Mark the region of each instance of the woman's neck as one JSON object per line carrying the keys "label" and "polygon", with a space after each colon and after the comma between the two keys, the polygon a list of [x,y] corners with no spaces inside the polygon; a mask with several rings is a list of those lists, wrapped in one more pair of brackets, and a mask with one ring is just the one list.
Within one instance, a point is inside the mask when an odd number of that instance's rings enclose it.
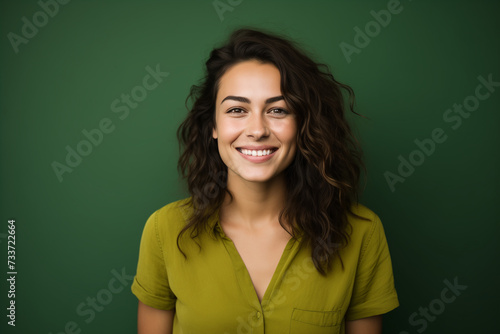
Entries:
{"label": "woman's neck", "polygon": [[239,177],[230,177],[233,175],[228,175],[227,187],[233,196],[233,201],[227,194],[220,210],[220,218],[224,223],[250,230],[257,230],[262,228],[279,227],[278,219],[279,215],[285,204],[286,194],[286,183],[284,174],[282,173],[268,182],[249,182],[244,180]]}

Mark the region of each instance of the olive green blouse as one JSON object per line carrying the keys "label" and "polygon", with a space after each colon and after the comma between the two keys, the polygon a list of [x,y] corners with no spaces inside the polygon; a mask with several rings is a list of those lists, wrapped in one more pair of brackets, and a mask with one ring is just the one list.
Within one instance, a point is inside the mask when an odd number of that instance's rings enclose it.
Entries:
{"label": "olive green blouse", "polygon": [[297,238],[290,239],[283,253],[261,302],[259,300],[245,265],[230,238],[225,235],[220,225],[217,213],[209,219],[209,230],[196,238],[202,249],[189,236],[189,230],[180,241],[181,249],[187,254],[187,261],[177,248],[177,235],[188,219],[191,208],[178,205],[187,203],[188,198],[168,204],[152,214],[145,224],[141,241],[137,271],[131,289],[137,298],[145,304],[158,309],[167,310],[175,309],[173,334],[286,333],[329,334],[344,333],[345,321],[359,319],[389,312],[400,305],[395,288],[390,254],[383,227],[378,216],[362,204],[353,205],[353,212],[371,220],[367,221],[349,215],[352,231],[349,245],[341,251],[344,269],[336,257],[331,272],[325,277],[318,273],[311,259],[311,249]]}

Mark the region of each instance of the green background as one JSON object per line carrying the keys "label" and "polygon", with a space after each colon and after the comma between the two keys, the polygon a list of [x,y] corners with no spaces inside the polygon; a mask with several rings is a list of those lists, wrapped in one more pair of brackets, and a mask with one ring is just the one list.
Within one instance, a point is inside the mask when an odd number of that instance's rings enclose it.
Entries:
{"label": "green background", "polygon": [[[219,16],[211,1],[73,1],[59,7],[59,11],[15,52],[7,34],[22,35],[23,16],[33,23],[33,15],[42,10],[36,1],[1,2],[1,81],[0,93],[1,205],[0,245],[2,262],[0,289],[2,314],[0,328],[1,333],[60,333],[71,320],[85,333],[136,333],[137,298],[130,293],[130,279],[115,284],[115,289],[125,285],[92,319],[77,313],[78,306],[106,289],[115,271],[135,275],[141,232],[148,215],[165,204],[188,196],[177,171],[178,145],[174,133],[186,114],[184,102],[190,87],[202,77],[203,64],[213,46],[224,40],[232,29],[246,24],[286,34],[310,52],[317,61],[327,63],[338,80],[353,86],[357,97],[357,111],[369,118],[350,117],[362,144],[368,169],[368,182],[360,201],[382,218],[390,248],[401,307],[385,315],[384,333],[498,333],[499,297],[499,161],[498,157],[500,86],[454,130],[443,118],[444,111],[474,94],[480,75],[500,82],[499,1],[401,1],[402,12],[392,15],[390,23],[373,36],[348,62],[339,45],[343,42],[354,45],[355,27],[362,29],[374,19],[369,11],[386,9],[388,1],[236,1],[220,0],[232,8]],[[114,128],[71,173],[64,173],[60,183],[51,165],[55,161],[65,164],[67,144],[74,149],[85,138],[81,131],[95,129],[105,117],[111,120]],[[413,141],[429,138],[434,128],[442,128],[447,138],[392,192],[383,174],[387,171],[397,173],[400,155],[406,159],[418,148]],[[124,119],[110,109],[113,101],[142,83],[146,66],[157,67],[170,74]],[[7,219],[16,219],[16,328],[6,326]],[[408,318],[421,307],[438,307],[442,290],[455,279],[467,288],[431,320],[417,314],[413,325]]]}

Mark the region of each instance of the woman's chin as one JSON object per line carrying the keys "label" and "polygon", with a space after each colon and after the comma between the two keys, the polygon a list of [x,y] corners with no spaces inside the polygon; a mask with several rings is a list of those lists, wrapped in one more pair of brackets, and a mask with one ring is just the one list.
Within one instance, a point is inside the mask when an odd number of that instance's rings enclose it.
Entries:
{"label": "woman's chin", "polygon": [[242,181],[246,182],[259,183],[270,183],[275,181],[278,177],[282,175],[282,173],[278,174],[271,173],[261,174],[263,173],[255,174],[249,173],[247,174],[243,174],[239,175],[239,177]]}

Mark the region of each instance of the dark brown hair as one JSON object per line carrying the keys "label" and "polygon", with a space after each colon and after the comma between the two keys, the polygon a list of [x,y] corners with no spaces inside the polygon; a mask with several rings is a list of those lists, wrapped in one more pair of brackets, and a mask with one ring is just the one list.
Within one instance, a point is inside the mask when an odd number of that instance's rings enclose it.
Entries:
{"label": "dark brown hair", "polygon": [[[345,117],[344,91],[348,94],[349,110],[358,115],[354,110],[354,93],[351,87],[336,81],[326,65],[316,63],[291,41],[286,38],[260,30],[242,28],[233,32],[226,44],[212,50],[206,64],[206,72],[201,84],[192,86],[186,103],[189,113],[177,131],[181,153],[178,163],[178,168],[186,180],[191,197],[186,204],[194,208],[186,224],[177,237],[177,246],[185,257],[178,242],[182,234],[191,229],[190,235],[193,239],[206,229],[208,218],[218,211],[227,193],[233,198],[227,187],[227,169],[218,152],[217,141],[212,138],[212,130],[215,124],[215,103],[220,79],[229,68],[239,62],[254,59],[275,65],[281,73],[281,91],[286,103],[295,115],[298,127],[297,136],[297,152],[293,162],[284,171],[287,182],[286,203],[278,218],[282,227],[283,221],[292,222],[292,237],[302,236],[302,240],[311,246],[313,263],[320,274],[325,275],[330,269],[334,259],[337,255],[344,267],[338,251],[349,243],[348,213],[363,219],[352,212],[351,205],[358,203],[358,185],[361,168],[365,169],[361,158],[362,151]],[[193,106],[188,106],[190,99]]]}

